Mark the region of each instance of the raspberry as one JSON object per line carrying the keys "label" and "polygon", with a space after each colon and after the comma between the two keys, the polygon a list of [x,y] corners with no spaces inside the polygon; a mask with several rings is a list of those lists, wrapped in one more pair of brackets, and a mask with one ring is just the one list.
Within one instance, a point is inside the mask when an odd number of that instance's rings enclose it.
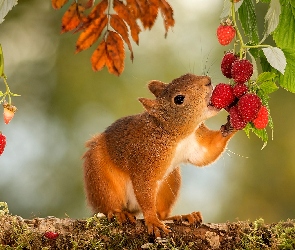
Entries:
{"label": "raspberry", "polygon": [[254,120],[257,116],[258,112],[260,109],[262,105],[260,98],[257,95],[250,93],[243,95],[238,102],[238,110],[242,117],[245,122],[249,122]]}
{"label": "raspberry", "polygon": [[17,109],[16,107],[12,105],[5,102],[3,105],[4,108],[3,113],[4,123],[7,124],[11,121],[14,116],[15,113]]}
{"label": "raspberry", "polygon": [[235,54],[231,52],[227,52],[224,56],[221,63],[221,70],[223,75],[228,78],[232,78],[231,70],[233,62],[237,60],[239,58]]}
{"label": "raspberry", "polygon": [[217,29],[217,37],[220,44],[224,46],[229,44],[233,39],[235,36],[236,32],[235,28],[231,25],[227,25],[220,24],[220,25]]}
{"label": "raspberry", "polygon": [[241,115],[238,110],[238,108],[237,106],[233,106],[230,110],[229,112],[230,116],[230,123],[233,128],[237,130],[241,130],[246,127],[247,122],[244,121]]}
{"label": "raspberry", "polygon": [[241,98],[242,96],[248,92],[248,87],[243,83],[238,83],[240,84],[236,84],[233,88],[233,93],[237,98]]}
{"label": "raspberry", "polygon": [[55,239],[60,235],[58,233],[50,231],[48,231],[44,233],[44,236],[49,239]]}
{"label": "raspberry", "polygon": [[1,156],[4,151],[6,144],[6,139],[5,135],[3,135],[0,131],[0,154]]}
{"label": "raspberry", "polygon": [[214,89],[211,98],[211,104],[215,107],[220,109],[229,106],[234,100],[233,89],[231,85],[223,83],[219,83]]}
{"label": "raspberry", "polygon": [[261,107],[257,115],[256,119],[253,120],[253,125],[254,123],[255,128],[259,129],[263,129],[267,126],[268,122],[268,110],[265,106],[261,106]]}
{"label": "raspberry", "polygon": [[232,77],[236,83],[244,83],[249,80],[253,73],[253,66],[250,61],[249,61],[246,59],[240,59],[242,60],[237,60],[233,62],[231,71]]}

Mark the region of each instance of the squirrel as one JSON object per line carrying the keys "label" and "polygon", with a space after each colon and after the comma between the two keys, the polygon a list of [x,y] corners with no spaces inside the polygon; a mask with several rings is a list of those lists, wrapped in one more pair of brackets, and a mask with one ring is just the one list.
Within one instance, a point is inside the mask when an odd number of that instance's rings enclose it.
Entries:
{"label": "squirrel", "polygon": [[179,193],[181,183],[180,168],[180,163],[190,163],[199,167],[207,165],[213,162],[222,154],[229,140],[235,133],[228,122],[217,131],[211,130],[204,124],[205,120],[216,115],[220,110],[210,105],[210,99],[213,89],[210,77],[206,76],[198,76],[187,73],[167,84],[157,80],[149,82],[148,87],[157,99],[138,98],[146,110],[142,113],[125,117],[116,121],[103,132],[92,137],[86,144],[87,150],[83,157],[83,163],[85,190],[88,202],[94,213],[103,213],[111,220],[114,216],[121,224],[127,221],[135,223],[137,214],[142,212],[148,232],[158,237],[163,233],[168,234],[171,230],[162,220],[185,220],[192,224],[202,224],[202,217],[200,212],[196,212],[186,215],[169,217],[170,213]]}

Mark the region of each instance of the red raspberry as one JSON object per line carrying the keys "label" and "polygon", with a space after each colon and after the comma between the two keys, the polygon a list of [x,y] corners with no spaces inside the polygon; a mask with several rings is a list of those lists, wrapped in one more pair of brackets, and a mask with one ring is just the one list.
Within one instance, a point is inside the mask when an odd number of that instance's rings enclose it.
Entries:
{"label": "red raspberry", "polygon": [[237,98],[241,98],[242,96],[248,92],[248,88],[243,82],[242,84],[240,83],[238,84],[236,84],[233,88],[233,93]]}
{"label": "red raspberry", "polygon": [[222,74],[226,77],[231,79],[232,77],[231,71],[233,62],[237,60],[238,58],[238,56],[231,52],[227,52],[224,56],[221,63],[221,68]]}
{"label": "red raspberry", "polygon": [[44,233],[44,236],[49,239],[55,239],[60,235],[56,232],[48,231]]}
{"label": "red raspberry", "polygon": [[220,44],[224,46],[229,44],[233,39],[235,36],[236,32],[235,28],[231,25],[227,25],[220,24],[220,25],[217,29],[217,37]]}
{"label": "red raspberry", "polygon": [[236,83],[244,83],[249,80],[253,73],[253,66],[249,60],[245,59],[240,59],[242,60],[237,60],[233,62],[231,71],[232,77]]}
{"label": "red raspberry", "polygon": [[233,128],[237,130],[241,130],[246,127],[247,122],[244,121],[241,115],[238,110],[238,108],[237,106],[233,106],[230,110],[229,112],[230,116],[230,123]]}
{"label": "red raspberry", "polygon": [[0,131],[0,154],[1,156],[4,151],[6,144],[6,139],[5,135],[3,135]]}
{"label": "red raspberry", "polygon": [[214,89],[211,98],[211,104],[215,107],[219,109],[225,108],[226,107],[230,105],[234,100],[233,89],[231,85],[223,83],[219,83]]}
{"label": "red raspberry", "polygon": [[258,112],[260,109],[262,105],[261,100],[257,95],[250,93],[243,95],[238,102],[238,109],[244,121],[247,122],[253,121],[257,116]]}
{"label": "red raspberry", "polygon": [[254,123],[255,128],[259,129],[263,129],[267,126],[268,122],[268,110],[265,106],[261,106],[261,107],[257,115],[256,119],[253,120],[253,125]]}

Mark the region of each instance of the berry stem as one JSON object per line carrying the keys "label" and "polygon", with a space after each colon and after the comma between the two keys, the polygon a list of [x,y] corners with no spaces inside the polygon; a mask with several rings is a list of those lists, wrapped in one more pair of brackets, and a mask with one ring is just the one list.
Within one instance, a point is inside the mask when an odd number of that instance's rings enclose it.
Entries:
{"label": "berry stem", "polygon": [[235,5],[234,1],[232,1],[232,6],[231,11],[234,28],[236,29],[237,36],[240,44],[240,59],[244,58],[243,57],[244,51],[248,49],[255,48],[263,48],[272,47],[269,45],[260,44],[254,45],[245,45],[244,41],[243,40],[242,36],[238,28],[236,20]]}
{"label": "berry stem", "polygon": [[0,104],[5,101],[5,100],[8,95],[8,104],[12,105],[11,104],[11,96],[20,96],[20,95],[12,93],[10,90],[9,86],[7,82],[7,78],[5,74],[3,72],[3,75],[1,76],[4,82],[6,88],[6,92],[1,94],[1,93],[0,91],[0,96],[2,96],[1,101],[0,99]]}

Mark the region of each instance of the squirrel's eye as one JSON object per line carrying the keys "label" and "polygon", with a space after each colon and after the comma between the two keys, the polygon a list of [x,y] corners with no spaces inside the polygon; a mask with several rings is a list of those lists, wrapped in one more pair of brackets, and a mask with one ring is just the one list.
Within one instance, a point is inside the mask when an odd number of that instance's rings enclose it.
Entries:
{"label": "squirrel's eye", "polygon": [[183,104],[185,97],[184,95],[178,95],[174,97],[174,103],[178,105],[179,105]]}

